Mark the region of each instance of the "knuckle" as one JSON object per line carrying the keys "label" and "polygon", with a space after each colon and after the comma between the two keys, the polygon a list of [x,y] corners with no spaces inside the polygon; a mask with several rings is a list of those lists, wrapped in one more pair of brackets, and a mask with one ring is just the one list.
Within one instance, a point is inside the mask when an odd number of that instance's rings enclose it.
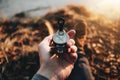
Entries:
{"label": "knuckle", "polygon": [[75,44],[75,43],[74,39],[70,39],[69,41],[73,44]]}
{"label": "knuckle", "polygon": [[75,51],[77,51],[77,47],[75,45],[73,46],[70,47]]}

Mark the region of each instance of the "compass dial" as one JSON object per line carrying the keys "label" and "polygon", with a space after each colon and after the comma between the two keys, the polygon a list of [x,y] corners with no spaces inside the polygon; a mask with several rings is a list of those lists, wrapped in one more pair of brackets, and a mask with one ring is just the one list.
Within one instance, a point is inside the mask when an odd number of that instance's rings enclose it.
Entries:
{"label": "compass dial", "polygon": [[[57,31],[55,35],[53,37],[53,41],[58,44],[63,44],[67,42],[69,38],[68,34],[65,33],[65,31],[59,32],[61,31]],[[62,34],[61,35],[61,33],[62,33]]]}

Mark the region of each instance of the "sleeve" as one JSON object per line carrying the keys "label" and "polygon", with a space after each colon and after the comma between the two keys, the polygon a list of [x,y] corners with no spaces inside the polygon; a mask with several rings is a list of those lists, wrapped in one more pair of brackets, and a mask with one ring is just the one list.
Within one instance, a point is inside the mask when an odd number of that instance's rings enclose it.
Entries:
{"label": "sleeve", "polygon": [[35,74],[31,80],[50,80],[45,77],[39,74]]}

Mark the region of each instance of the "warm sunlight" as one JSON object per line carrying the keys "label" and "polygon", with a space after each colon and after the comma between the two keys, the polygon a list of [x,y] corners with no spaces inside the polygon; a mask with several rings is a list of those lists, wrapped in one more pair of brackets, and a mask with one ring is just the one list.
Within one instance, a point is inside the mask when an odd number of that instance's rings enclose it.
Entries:
{"label": "warm sunlight", "polygon": [[119,3],[120,5],[120,0],[103,0],[105,1],[101,1],[100,5],[101,3],[101,6],[109,7],[108,6],[120,7]]}
{"label": "warm sunlight", "polygon": [[96,6],[92,6],[92,10],[93,10],[98,13],[100,13],[106,15],[111,18],[117,18],[120,16],[117,14],[120,14],[120,9],[119,11],[120,7],[120,0],[101,0],[103,1],[99,1],[94,5]]}

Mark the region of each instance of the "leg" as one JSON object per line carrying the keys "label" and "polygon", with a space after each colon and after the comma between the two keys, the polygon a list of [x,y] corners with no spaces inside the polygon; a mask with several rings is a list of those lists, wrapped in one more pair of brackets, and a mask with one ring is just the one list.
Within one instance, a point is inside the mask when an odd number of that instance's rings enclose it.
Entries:
{"label": "leg", "polygon": [[71,74],[67,80],[94,80],[94,78],[91,71],[88,60],[87,59],[82,53],[82,52],[79,51],[78,54],[78,59],[75,64],[74,68]]}

